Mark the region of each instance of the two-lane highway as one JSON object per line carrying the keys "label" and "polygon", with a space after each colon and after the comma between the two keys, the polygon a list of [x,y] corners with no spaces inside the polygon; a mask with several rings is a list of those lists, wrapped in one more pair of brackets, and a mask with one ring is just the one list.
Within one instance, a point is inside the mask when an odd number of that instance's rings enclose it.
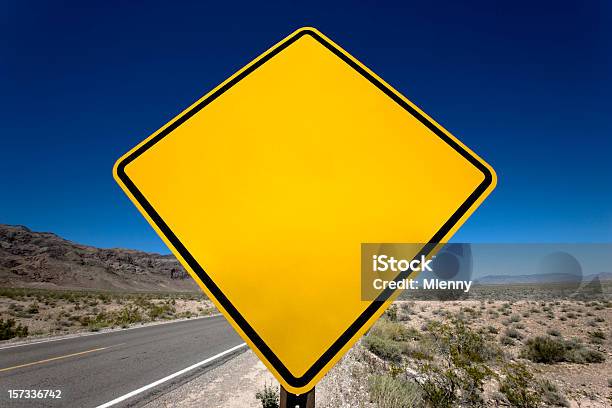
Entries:
{"label": "two-lane highway", "polygon": [[[118,407],[132,405],[163,389],[173,382],[218,363],[244,349],[242,341],[222,316],[209,317],[75,337],[59,340],[12,346],[0,346],[0,407],[94,407],[105,404]],[[61,399],[26,399],[27,391],[18,399],[10,398],[9,390],[61,390]]]}

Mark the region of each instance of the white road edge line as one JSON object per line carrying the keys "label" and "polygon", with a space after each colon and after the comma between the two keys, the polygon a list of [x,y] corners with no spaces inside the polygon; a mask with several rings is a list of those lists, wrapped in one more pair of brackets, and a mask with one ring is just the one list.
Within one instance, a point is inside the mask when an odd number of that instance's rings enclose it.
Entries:
{"label": "white road edge line", "polygon": [[175,323],[200,320],[201,319],[205,319],[222,316],[220,313],[211,315],[194,317],[187,319],[179,319],[167,321],[157,321],[152,324],[147,324],[125,328],[118,328],[105,330],[97,332],[85,332],[70,334],[65,336],[55,337],[38,341],[26,341],[15,344],[11,344],[0,346],[0,350],[39,344],[58,341],[67,340],[84,337],[113,333],[122,332],[130,330],[139,329]]}
{"label": "white road edge line", "polygon": [[236,346],[235,346],[216,355],[206,359],[158,380],[110,401],[96,407],[97,408],[105,408],[110,407],[126,400],[134,396],[168,381],[188,372],[194,369],[212,362],[237,350],[246,346],[246,342]]}

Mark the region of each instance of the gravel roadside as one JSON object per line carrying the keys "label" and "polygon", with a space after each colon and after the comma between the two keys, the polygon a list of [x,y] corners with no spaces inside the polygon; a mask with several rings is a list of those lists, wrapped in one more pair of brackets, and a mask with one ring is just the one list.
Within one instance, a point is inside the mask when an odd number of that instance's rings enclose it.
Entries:
{"label": "gravel roadside", "polygon": [[[239,355],[227,362],[170,391],[145,405],[146,408],[164,408],[168,407],[187,408],[261,408],[261,403],[255,399],[256,392],[262,390],[265,385],[278,387],[277,381],[251,350]],[[316,401],[317,407],[325,408],[356,407],[370,407],[365,388],[365,366],[359,362],[357,356],[358,350],[354,347],[330,372],[316,387]]]}

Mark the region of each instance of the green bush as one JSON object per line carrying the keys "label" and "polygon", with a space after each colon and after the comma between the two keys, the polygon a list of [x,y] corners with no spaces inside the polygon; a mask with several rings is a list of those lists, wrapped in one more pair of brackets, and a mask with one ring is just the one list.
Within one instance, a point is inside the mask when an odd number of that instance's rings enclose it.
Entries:
{"label": "green bush", "polygon": [[601,352],[583,347],[578,347],[580,348],[573,349],[568,352],[568,356],[567,361],[577,363],[583,364],[592,363],[600,363],[605,361],[605,356]]}
{"label": "green bush", "polygon": [[398,310],[396,305],[395,304],[391,304],[387,310],[386,309],[385,315],[387,318],[389,320],[394,322],[398,320]]}
{"label": "green bush", "polygon": [[521,356],[534,362],[550,364],[565,361],[566,359],[566,352],[565,345],[563,340],[549,337],[540,336],[528,339],[522,352]]}
{"label": "green bush", "polygon": [[401,343],[401,349],[403,354],[411,358],[419,360],[426,360],[430,361],[434,359],[430,352],[425,346],[421,345],[414,346],[408,343]]}
{"label": "green bush", "polygon": [[500,390],[512,405],[519,408],[538,408],[541,404],[541,399],[539,394],[534,390],[529,388],[535,378],[523,364],[517,363],[509,363],[503,370],[504,377],[500,383]]}
{"label": "green bush", "polygon": [[540,394],[542,399],[547,405],[552,406],[569,407],[569,404],[567,400],[559,391],[555,384],[547,380],[545,380],[540,383]]}
{"label": "green bush", "polygon": [[372,328],[369,333],[370,334],[385,339],[392,340],[397,342],[406,341],[419,336],[419,334],[416,330],[407,328],[404,324],[384,319],[380,319]]}
{"label": "green bush", "polygon": [[586,348],[581,342],[576,339],[568,340],[557,338],[539,336],[537,337],[528,339],[521,353],[521,356],[537,363],[551,364],[561,362],[570,362],[583,364],[588,363],[598,363],[605,360],[604,355],[600,352]]}
{"label": "green bush", "polygon": [[28,334],[28,327],[20,324],[15,325],[15,319],[9,319],[5,320],[0,318],[0,340],[8,340],[15,337],[26,337]]}
{"label": "green bush", "polygon": [[486,341],[482,335],[466,326],[463,321],[456,319],[450,324],[435,322],[428,323],[428,332],[432,334],[430,339],[432,351],[440,358],[441,365],[430,363],[425,364],[420,368],[426,379],[422,386],[424,400],[431,406],[439,407],[464,406],[478,406],[483,404],[482,395],[484,381],[495,373],[488,367],[487,361],[499,356],[499,351]]}
{"label": "green bush", "polygon": [[364,340],[364,346],[371,352],[385,360],[397,362],[401,361],[401,357],[402,349],[399,343],[395,341],[377,336],[377,335],[369,334]]}
{"label": "green bush", "polygon": [[280,403],[279,398],[279,394],[275,387],[269,386],[266,383],[263,390],[257,392],[255,396],[257,400],[261,401],[262,408],[278,408]]}
{"label": "green bush", "polygon": [[38,314],[39,312],[39,307],[37,303],[31,303],[26,310],[27,313],[32,314]]}
{"label": "green bush", "polygon": [[591,343],[596,344],[602,344],[606,338],[606,337],[605,333],[601,330],[596,330],[592,332],[588,332]]}
{"label": "green bush", "polygon": [[371,402],[375,403],[378,408],[406,408],[419,407],[423,406],[422,392],[420,387],[417,383],[388,375],[375,375],[369,378],[369,393]]}
{"label": "green bush", "polygon": [[160,318],[164,318],[172,316],[176,311],[175,307],[169,304],[161,304],[157,305],[150,302],[147,304],[148,310],[148,314],[151,320],[156,320]]}
{"label": "green bush", "polygon": [[143,319],[142,315],[137,307],[126,306],[118,312],[113,321],[113,324],[120,326],[125,326],[136,323],[141,322]]}

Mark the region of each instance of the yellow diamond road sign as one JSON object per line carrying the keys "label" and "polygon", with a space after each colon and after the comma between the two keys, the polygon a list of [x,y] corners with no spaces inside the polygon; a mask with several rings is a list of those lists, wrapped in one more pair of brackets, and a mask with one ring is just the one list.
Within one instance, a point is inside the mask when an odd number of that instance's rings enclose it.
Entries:
{"label": "yellow diamond road sign", "polygon": [[384,311],[396,293],[386,293],[377,301],[362,301],[360,282],[360,246],[368,242],[445,242],[494,188],[496,178],[492,168],[433,120],[356,59],[315,29],[305,28],[294,32],[218,86],[118,160],[113,173],[119,184],[195,280],[287,390],[299,394],[310,390]]}

